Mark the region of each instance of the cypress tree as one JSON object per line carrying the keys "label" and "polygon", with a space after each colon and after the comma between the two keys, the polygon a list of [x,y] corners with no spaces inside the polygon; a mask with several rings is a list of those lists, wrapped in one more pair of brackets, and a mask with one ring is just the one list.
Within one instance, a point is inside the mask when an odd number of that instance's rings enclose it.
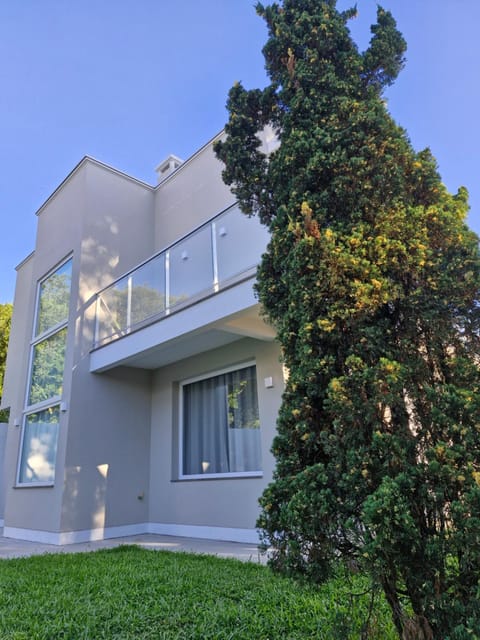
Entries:
{"label": "cypress tree", "polygon": [[[246,90],[239,82],[229,92],[226,137],[215,149],[225,166],[223,175],[246,215],[258,215],[272,235],[258,271],[257,292],[267,318],[277,330],[282,356],[289,373],[272,450],[277,461],[274,479],[262,495],[259,523],[266,545],[273,546],[272,566],[288,574],[323,581],[340,560],[366,571],[384,592],[400,636],[407,638],[470,638],[480,631],[480,479],[479,310],[480,260],[477,236],[466,227],[467,193],[462,187],[454,196],[443,186],[430,150],[415,152],[406,134],[391,118],[382,95],[403,67],[406,45],[391,14],[379,7],[368,50],[360,53],[347,27],[356,10],[338,11],[335,0],[284,0],[279,4],[255,7],[267,23],[269,36],[263,50],[270,83],[265,89]],[[267,124],[275,129],[281,146],[267,157],[262,151],[258,134]]]}

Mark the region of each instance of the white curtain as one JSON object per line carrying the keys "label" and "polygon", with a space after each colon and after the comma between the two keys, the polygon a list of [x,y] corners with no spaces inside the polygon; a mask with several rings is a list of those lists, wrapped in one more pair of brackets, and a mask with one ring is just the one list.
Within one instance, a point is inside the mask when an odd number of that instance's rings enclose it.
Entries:
{"label": "white curtain", "polygon": [[38,413],[28,415],[25,420],[19,480],[20,483],[54,482],[59,416],[59,408],[57,406]]}
{"label": "white curtain", "polygon": [[219,375],[211,378],[188,384],[183,386],[183,475],[234,473],[261,470],[260,445],[260,436],[255,366]]}

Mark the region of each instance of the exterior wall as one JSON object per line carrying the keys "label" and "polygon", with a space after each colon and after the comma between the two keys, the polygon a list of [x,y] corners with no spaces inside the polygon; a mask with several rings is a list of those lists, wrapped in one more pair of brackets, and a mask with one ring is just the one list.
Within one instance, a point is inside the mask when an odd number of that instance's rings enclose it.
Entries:
{"label": "exterior wall", "polygon": [[25,387],[28,365],[28,350],[25,345],[30,341],[32,330],[32,315],[34,311],[34,286],[32,282],[34,261],[34,255],[32,254],[17,267],[17,276],[12,318],[3,389],[2,406],[10,407],[10,423],[21,416],[24,406],[26,391]]}
{"label": "exterior wall", "polygon": [[221,176],[222,166],[213,153],[212,144],[209,143],[183,164],[169,177],[157,187],[155,213],[155,239],[156,251],[159,251],[233,204],[235,200],[230,190],[222,181]]}
{"label": "exterior wall", "polygon": [[153,209],[154,197],[153,189],[149,189],[134,181],[93,164],[86,164],[86,199],[78,248],[78,285],[77,306],[75,318],[76,328],[75,350],[72,365],[74,367],[89,354],[94,338],[95,308],[95,294],[149,257],[154,253],[154,213]]}
{"label": "exterior wall", "polygon": [[[284,385],[278,347],[264,327],[259,329],[255,312],[242,303],[225,327],[212,327],[224,339],[199,355],[187,342],[201,305],[187,309],[192,322],[180,329],[172,353],[176,361],[157,370],[159,361],[132,361],[138,368],[116,365],[101,374],[90,372],[90,352],[94,339],[96,293],[154,254],[234,203],[233,196],[221,180],[221,168],[209,143],[154,190],[90,159],[84,159],[39,211],[36,250],[19,268],[5,381],[3,404],[12,408],[5,450],[5,534],[48,542],[71,542],[144,531],[197,535],[211,536],[218,529],[218,538],[240,539],[243,530],[248,540],[254,540],[259,497],[271,477],[274,465],[270,449]],[[183,380],[255,359],[256,363],[262,446],[263,473],[261,477],[189,480],[178,480],[178,417],[179,385]],[[24,412],[37,283],[70,254],[73,258],[71,296],[54,486],[17,486],[16,481]],[[266,389],[263,379],[273,377],[275,387]],[[239,289],[231,288],[228,295],[238,296]],[[201,316],[202,329],[209,319]]]}
{"label": "exterior wall", "polygon": [[[283,388],[282,368],[279,362],[279,349],[276,343],[245,339],[224,347],[182,361],[161,369],[155,373],[153,381],[150,492],[150,522],[162,525],[177,525],[152,529],[161,532],[181,532],[185,526],[192,527],[237,528],[253,530],[259,512],[258,499],[272,475],[274,462],[270,449],[276,425],[276,418]],[[190,377],[212,373],[229,366],[246,362],[256,360],[259,410],[261,429],[263,477],[255,477],[220,479],[178,480],[178,424],[179,382]],[[272,376],[274,383],[274,388],[264,388],[264,378]]]}
{"label": "exterior wall", "polygon": [[[45,272],[37,272],[36,261],[36,256],[33,254],[17,268],[17,280],[5,377],[5,401],[10,407],[10,419],[5,450],[5,469],[4,473],[5,495],[4,521],[6,526],[55,530],[58,525],[59,503],[61,492],[61,487],[38,488],[16,487],[16,479],[22,432],[21,425],[27,387],[29,352],[29,348],[32,332],[35,303],[37,273],[39,279]],[[51,260],[57,260],[54,253]],[[56,264],[52,262],[47,269]]]}
{"label": "exterior wall", "polygon": [[61,524],[61,531],[92,531],[99,533],[110,527],[146,522],[148,518],[147,500],[149,479],[148,468],[150,437],[150,423],[151,373],[147,371],[121,368],[100,376],[88,373],[88,361],[83,361],[76,369],[73,376],[70,410],[69,433],[65,469]]}
{"label": "exterior wall", "polygon": [[[65,468],[66,453],[78,442],[86,422],[80,417],[90,400],[91,388],[90,374],[82,375],[82,370],[88,370],[88,355],[93,339],[94,309],[94,293],[153,252],[153,190],[97,163],[86,158],[39,211],[35,253],[19,268],[12,326],[12,335],[6,374],[6,390],[13,420],[21,418],[24,407],[28,372],[29,351],[38,281],[69,255],[73,257],[71,298],[62,399],[70,410],[61,413],[56,460],[56,481],[53,487],[15,486],[21,435],[21,428],[10,429],[7,444],[5,526],[11,530],[24,529],[52,532],[61,532],[63,515],[64,479],[68,478],[66,489],[71,500],[75,492],[73,486],[79,479],[73,480],[71,465]],[[77,523],[84,510],[81,499],[78,508],[72,503],[72,522]],[[86,487],[81,489],[81,498],[88,493],[93,479],[82,474]],[[129,453],[125,448],[125,465],[128,471]],[[95,440],[88,446],[95,447]]]}
{"label": "exterior wall", "polygon": [[0,526],[3,526],[4,515],[5,497],[4,465],[5,449],[8,424],[6,423],[0,423]]}
{"label": "exterior wall", "polygon": [[86,169],[87,195],[79,252],[78,302],[75,319],[75,346],[72,354],[68,436],[63,474],[64,488],[61,511],[60,531],[98,530],[127,523],[146,521],[147,504],[138,498],[148,487],[148,473],[144,460],[148,458],[150,418],[150,373],[139,370],[119,370],[103,377],[89,374],[89,353],[94,339],[95,293],[153,254],[153,191],[112,172],[88,164]]}

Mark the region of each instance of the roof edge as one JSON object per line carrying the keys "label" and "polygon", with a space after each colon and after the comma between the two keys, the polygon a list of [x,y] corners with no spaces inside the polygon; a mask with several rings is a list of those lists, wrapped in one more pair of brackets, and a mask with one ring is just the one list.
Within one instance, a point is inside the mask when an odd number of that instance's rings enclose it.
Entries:
{"label": "roof edge", "polygon": [[50,195],[41,205],[35,213],[35,215],[39,216],[47,205],[58,193],[72,177],[75,173],[79,171],[81,167],[88,163],[90,163],[102,168],[138,184],[150,190],[154,190],[155,187],[107,164],[94,158],[91,156],[85,155],[74,167]]}
{"label": "roof edge", "polygon": [[154,190],[156,190],[167,182],[175,176],[209,146],[211,145],[219,139],[224,135],[225,129],[223,129],[211,138],[198,149],[184,161],[173,171],[156,185],[155,184]]}
{"label": "roof edge", "polygon": [[33,251],[25,257],[15,268],[16,272],[17,271],[27,262],[32,259],[35,253],[35,251]]}

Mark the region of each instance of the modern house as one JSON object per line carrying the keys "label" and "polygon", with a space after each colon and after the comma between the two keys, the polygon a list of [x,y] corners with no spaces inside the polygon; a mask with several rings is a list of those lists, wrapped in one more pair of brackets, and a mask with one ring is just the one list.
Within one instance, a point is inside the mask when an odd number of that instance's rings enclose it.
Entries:
{"label": "modern house", "polygon": [[[158,167],[159,184],[150,186],[86,156],[39,209],[36,248],[17,268],[17,283],[2,403],[11,409],[5,447],[2,501],[4,536],[60,544],[142,533],[156,533],[250,542],[257,542],[258,499],[272,475],[274,463],[270,450],[284,383],[279,347],[273,329],[262,319],[253,289],[256,267],[269,236],[257,220],[241,214],[229,189],[221,181],[221,167],[212,150],[213,140],[183,163],[173,155]],[[273,141],[263,138],[265,151]]]}

